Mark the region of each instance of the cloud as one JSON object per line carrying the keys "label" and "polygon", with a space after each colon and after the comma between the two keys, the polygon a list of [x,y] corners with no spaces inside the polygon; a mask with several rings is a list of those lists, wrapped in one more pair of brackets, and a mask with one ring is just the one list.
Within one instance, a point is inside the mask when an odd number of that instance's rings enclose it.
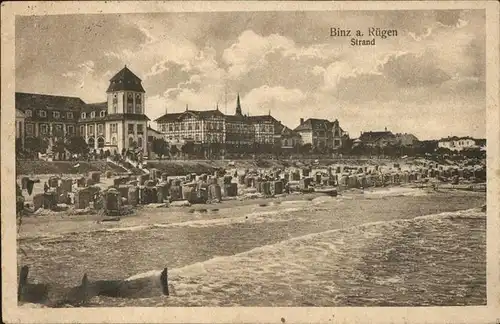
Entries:
{"label": "cloud", "polygon": [[247,30],[241,34],[233,45],[224,51],[222,57],[225,63],[229,65],[229,75],[234,78],[236,78],[246,73],[252,69],[257,68],[265,63],[263,57],[274,50],[294,48],[294,42],[287,38],[276,34],[272,34],[267,37],[262,37],[251,30]]}
{"label": "cloud", "polygon": [[450,79],[450,76],[440,68],[434,60],[433,56],[427,52],[421,54],[410,53],[403,55],[399,55],[391,56],[387,62],[382,67],[380,72],[385,76],[390,79],[398,85],[402,87],[407,87],[430,86],[442,83]]}
{"label": "cloud", "polygon": [[[485,92],[485,15],[479,10],[445,11],[422,11],[286,12],[176,13],[165,14],[81,15],[58,17],[23,17],[16,21],[16,88],[20,91],[75,95],[89,102],[103,101],[110,77],[126,65],[142,79],[147,93],[146,112],[152,119],[162,115],[167,107],[169,112],[183,111],[187,103],[191,109],[214,109],[217,104],[224,111],[227,98],[227,113],[234,113],[236,93],[241,94],[243,108],[253,114],[267,114],[270,108],[274,116],[293,128],[301,117],[338,118],[345,129],[349,131],[405,127],[412,131],[440,133],[433,118],[444,118],[450,110],[461,118],[463,114],[481,119]],[[378,41],[374,47],[351,47],[347,39],[330,37],[328,31],[333,23],[346,28],[366,30],[370,26],[398,29],[398,37]],[[453,129],[466,128],[467,118],[458,120]],[[59,55],[39,55],[57,50]],[[424,130],[410,123],[426,125]],[[479,123],[472,128],[480,132]]]}

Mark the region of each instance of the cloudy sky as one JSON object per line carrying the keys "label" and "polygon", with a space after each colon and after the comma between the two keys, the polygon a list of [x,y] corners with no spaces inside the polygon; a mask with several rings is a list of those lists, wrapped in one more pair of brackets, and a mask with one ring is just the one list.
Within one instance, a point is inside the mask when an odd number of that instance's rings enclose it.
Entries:
{"label": "cloudy sky", "polygon": [[[147,93],[146,114],[153,119],[165,113],[183,111],[187,103],[190,109],[206,110],[215,108],[218,101],[220,109],[229,113],[234,113],[236,93],[241,94],[243,112],[254,115],[271,113],[289,127],[297,127],[300,117],[337,118],[352,137],[357,137],[361,131],[390,129],[394,132],[409,132],[424,140],[451,135],[469,135],[485,138],[485,11],[431,11],[258,12],[125,14],[44,16],[20,17],[16,18],[16,91],[78,96],[87,102],[103,102],[109,79],[125,65],[141,78]],[[353,47],[349,37],[330,37],[330,27],[366,31],[370,26],[398,30],[398,37],[376,40],[376,46]]]}

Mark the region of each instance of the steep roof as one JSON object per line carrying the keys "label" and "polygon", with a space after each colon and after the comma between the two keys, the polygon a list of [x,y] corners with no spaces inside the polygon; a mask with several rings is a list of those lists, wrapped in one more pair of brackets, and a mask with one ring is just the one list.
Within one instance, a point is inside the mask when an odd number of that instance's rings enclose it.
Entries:
{"label": "steep roof", "polygon": [[275,134],[289,137],[297,136],[297,137],[301,135],[297,132],[284,125],[280,122],[279,123],[275,125]]}
{"label": "steep roof", "polygon": [[106,115],[106,116],[102,118],[102,120],[107,121],[117,121],[125,120],[146,121],[150,121],[150,119],[144,114],[139,114],[127,113],[123,114],[119,113],[120,114],[116,114]]}
{"label": "steep roof", "polygon": [[327,130],[331,128],[333,124],[329,121],[325,119],[308,118],[305,122],[304,122],[294,129],[296,131],[300,131],[315,130],[322,129]]}
{"label": "steep roof", "polygon": [[16,108],[21,110],[23,112],[28,109],[49,109],[66,111],[70,111],[79,110],[86,103],[81,99],[76,97],[62,96],[42,94],[31,93],[15,92],[15,102]]}
{"label": "steep roof", "polygon": [[15,109],[15,117],[18,118],[25,118],[25,116],[24,112],[18,109]]}
{"label": "steep roof", "polygon": [[99,103],[95,103],[85,104],[82,108],[81,112],[87,112],[96,111],[107,110],[107,102],[101,102]]}
{"label": "steep roof", "polygon": [[200,111],[190,110],[186,110],[186,111],[179,113],[168,113],[156,119],[155,122],[160,123],[171,122],[175,121],[179,119],[183,116],[187,114],[192,114],[196,116],[201,119],[205,119],[213,117],[226,117],[223,113],[218,110],[208,110]]}
{"label": "steep roof", "polygon": [[110,84],[106,92],[122,91],[126,90],[127,91],[134,91],[146,93],[141,83],[143,81],[138,77],[131,71],[125,66],[125,67],[116,74],[110,80]]}
{"label": "steep roof", "polygon": [[275,118],[270,115],[258,115],[256,116],[250,116],[248,117],[250,121],[255,122],[265,122],[265,121],[278,123],[278,122]]}
{"label": "steep roof", "polygon": [[163,135],[163,133],[162,133],[157,130],[152,128],[153,127],[147,126],[148,133],[149,132],[154,133],[158,135]]}
{"label": "steep roof", "polygon": [[393,137],[395,136],[392,132],[388,131],[377,131],[373,132],[369,131],[371,132],[363,132],[359,138],[361,142],[373,142],[378,140],[382,138]]}

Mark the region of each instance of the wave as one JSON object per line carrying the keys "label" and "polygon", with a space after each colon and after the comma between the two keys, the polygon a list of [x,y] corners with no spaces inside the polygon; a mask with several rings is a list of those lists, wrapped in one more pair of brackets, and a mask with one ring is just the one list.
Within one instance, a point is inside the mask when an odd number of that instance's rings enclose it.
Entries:
{"label": "wave", "polygon": [[[409,219],[371,222],[345,228],[329,230],[321,232],[309,234],[289,239],[276,243],[257,247],[247,251],[228,256],[219,256],[203,261],[177,268],[169,270],[169,278],[185,278],[203,275],[210,271],[206,268],[212,266],[234,264],[237,259],[240,261],[252,262],[252,256],[269,254],[270,255],[287,255],[290,246],[299,247],[303,250],[308,250],[315,254],[320,256],[338,252],[338,247],[345,245],[344,239],[340,236],[331,239],[331,234],[353,232],[367,239],[383,236],[384,234],[371,229],[378,226],[389,227],[398,225],[403,226],[409,223],[430,220],[439,220],[459,218],[484,218],[487,216],[478,208],[474,208],[452,212],[446,212],[419,216]],[[162,270],[154,270],[137,274],[128,279],[150,277],[154,281],[158,281]],[[386,282],[397,282],[399,278],[391,278]],[[311,246],[308,241],[314,241],[314,246]],[[319,240],[323,237],[328,238],[327,240]],[[283,260],[277,262],[283,265]]]}

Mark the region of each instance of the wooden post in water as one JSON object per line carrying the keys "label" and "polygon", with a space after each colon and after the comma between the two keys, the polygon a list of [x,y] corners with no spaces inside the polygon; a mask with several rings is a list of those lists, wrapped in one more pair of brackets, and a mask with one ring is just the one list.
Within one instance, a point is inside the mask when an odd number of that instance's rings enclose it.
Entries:
{"label": "wooden post in water", "polygon": [[169,296],[168,276],[168,268],[164,268],[164,269],[161,274],[160,279],[162,287],[163,293],[164,295]]}

